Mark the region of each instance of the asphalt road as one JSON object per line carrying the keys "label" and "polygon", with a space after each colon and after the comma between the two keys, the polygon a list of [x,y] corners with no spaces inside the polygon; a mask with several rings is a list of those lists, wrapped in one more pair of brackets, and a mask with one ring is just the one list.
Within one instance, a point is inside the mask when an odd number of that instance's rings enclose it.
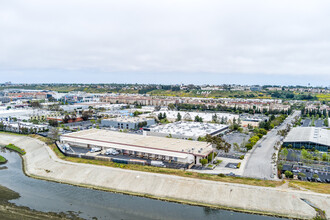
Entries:
{"label": "asphalt road", "polygon": [[279,142],[282,136],[277,135],[277,131],[286,128],[287,124],[291,123],[294,117],[300,114],[300,111],[296,111],[291,115],[277,128],[272,130],[259,141],[257,142],[256,146],[250,156],[245,167],[243,174],[243,176],[255,178],[266,179],[274,179],[274,175],[272,161],[271,157],[275,151],[274,146],[278,140]]}

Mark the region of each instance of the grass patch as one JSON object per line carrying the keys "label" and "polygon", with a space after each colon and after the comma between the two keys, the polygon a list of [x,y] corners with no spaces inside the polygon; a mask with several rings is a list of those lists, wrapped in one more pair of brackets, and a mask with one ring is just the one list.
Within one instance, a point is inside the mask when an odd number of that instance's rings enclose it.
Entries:
{"label": "grass patch", "polygon": [[301,187],[318,193],[329,194],[330,194],[330,189],[329,184],[325,183],[310,182],[304,181],[294,180],[290,180],[289,186],[294,188]]}
{"label": "grass patch", "polygon": [[110,161],[93,160],[89,159],[81,158],[67,157],[60,152],[54,143],[48,138],[42,137],[38,135],[30,135],[31,137],[36,138],[42,141],[47,143],[48,145],[55,153],[60,159],[72,162],[99,165],[118,168],[125,169],[140,171],[145,172],[158,173],[178,176],[185,177],[189,176],[191,178],[202,179],[207,180],[218,181],[222,182],[235,183],[259,186],[270,187],[274,187],[279,186],[284,183],[280,181],[262,180],[250,178],[236,177],[225,176],[221,176],[209,174],[205,174],[194,172],[190,172],[181,170],[166,168],[140,165],[134,164],[121,164]]}
{"label": "grass patch", "polygon": [[4,158],[4,157],[0,155],[0,164],[3,164],[7,162],[6,158]]}
{"label": "grass patch", "polygon": [[4,147],[7,149],[12,150],[22,155],[25,155],[26,154],[25,150],[18,147],[12,144],[9,144]]}

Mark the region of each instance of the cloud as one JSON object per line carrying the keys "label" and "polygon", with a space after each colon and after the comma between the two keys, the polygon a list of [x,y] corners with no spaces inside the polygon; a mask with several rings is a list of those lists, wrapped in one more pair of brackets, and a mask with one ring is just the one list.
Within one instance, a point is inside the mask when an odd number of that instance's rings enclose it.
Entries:
{"label": "cloud", "polygon": [[[248,77],[257,74],[284,76],[319,76],[320,83],[329,78],[330,66],[328,60],[330,56],[330,1],[283,1],[239,1],[171,0],[165,1],[149,0],[133,1],[123,0],[119,1],[103,0],[90,1],[74,0],[66,1],[62,0],[50,1],[39,0],[23,1],[12,0],[0,2],[0,75],[9,72],[37,76],[36,72],[46,74],[53,74],[55,69],[60,74],[92,71],[94,77],[102,76],[106,79],[115,79],[114,75],[119,73],[123,77],[134,76],[138,77],[141,72],[145,78],[163,74],[176,74],[182,78],[203,73],[209,76],[219,77],[234,74]],[[35,81],[40,81],[40,77],[36,77]],[[91,80],[91,76],[84,76]]]}

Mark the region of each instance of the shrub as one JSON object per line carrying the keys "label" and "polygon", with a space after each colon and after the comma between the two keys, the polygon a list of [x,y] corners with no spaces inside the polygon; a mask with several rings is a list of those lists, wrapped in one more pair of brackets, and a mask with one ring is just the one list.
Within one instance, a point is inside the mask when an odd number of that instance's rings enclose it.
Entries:
{"label": "shrub", "polygon": [[8,145],[4,147],[11,150],[12,150],[22,155],[25,155],[26,154],[25,150],[18,147],[12,144],[8,144]]}
{"label": "shrub", "polygon": [[223,162],[221,161],[223,160],[217,160],[213,162],[213,163],[217,165]]}
{"label": "shrub", "polygon": [[263,134],[261,135],[266,135],[267,133],[267,132],[264,128],[260,128],[259,131],[259,133]]}
{"label": "shrub", "polygon": [[313,178],[317,179],[318,178],[320,177],[316,174],[313,174]]}
{"label": "shrub", "polygon": [[211,162],[213,158],[214,159],[217,155],[217,154],[218,153],[214,152],[210,154],[209,153],[207,160],[208,158],[208,162]]}
{"label": "shrub", "polygon": [[7,161],[5,158],[0,155],[0,164],[6,163]]}
{"label": "shrub", "polygon": [[244,155],[242,155],[238,158],[242,160],[244,159]]}
{"label": "shrub", "polygon": [[287,170],[287,171],[284,172],[285,176],[288,178],[292,178],[293,177],[293,173],[292,172]]}
{"label": "shrub", "polygon": [[207,164],[208,163],[208,159],[200,159],[200,162],[203,166]]}
{"label": "shrub", "polygon": [[252,146],[256,144],[259,139],[260,139],[259,136],[255,135],[256,136],[252,136],[249,140],[249,141],[252,145]]}
{"label": "shrub", "polygon": [[239,168],[240,168],[241,164],[241,162],[239,162],[236,167]]}
{"label": "shrub", "polygon": [[246,146],[245,146],[248,151],[252,149],[252,147],[253,147],[251,143],[247,143]]}
{"label": "shrub", "polygon": [[226,177],[226,175],[221,173],[217,175],[220,177]]}

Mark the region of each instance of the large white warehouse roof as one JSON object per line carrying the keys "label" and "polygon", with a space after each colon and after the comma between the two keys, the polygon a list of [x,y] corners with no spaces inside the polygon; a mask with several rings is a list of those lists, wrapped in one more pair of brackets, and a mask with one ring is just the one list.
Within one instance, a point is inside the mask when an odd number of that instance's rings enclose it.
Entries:
{"label": "large white warehouse roof", "polygon": [[90,129],[68,134],[66,134],[61,136],[61,140],[63,140],[80,143],[81,142],[100,145],[99,146],[111,144],[120,145],[125,145],[129,147],[142,148],[146,149],[151,152],[155,150],[167,151],[175,153],[186,153],[201,156],[206,156],[213,151],[211,144],[204,142],[168,138],[149,136],[138,135],[99,129]]}
{"label": "large white warehouse roof", "polygon": [[311,142],[323,145],[330,146],[330,130],[320,128],[312,127],[295,127],[289,132],[287,136],[284,140],[284,142]]}

